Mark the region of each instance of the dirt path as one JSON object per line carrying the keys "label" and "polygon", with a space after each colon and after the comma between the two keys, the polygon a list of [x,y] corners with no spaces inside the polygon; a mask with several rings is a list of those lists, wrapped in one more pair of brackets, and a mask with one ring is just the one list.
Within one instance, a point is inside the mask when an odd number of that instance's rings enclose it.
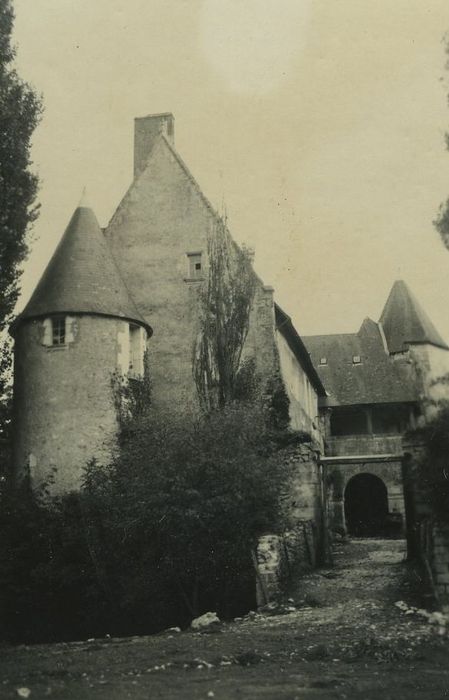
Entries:
{"label": "dirt path", "polygon": [[28,688],[32,693],[27,697],[75,700],[146,700],[161,698],[172,700],[210,698],[218,700],[264,699],[275,700],[344,699],[383,700],[441,700],[449,697],[449,643],[443,627],[430,623],[419,614],[404,611],[393,604],[399,600],[411,601],[413,587],[404,562],[404,543],[399,541],[357,540],[337,546],[334,569],[316,571],[299,582],[290,599],[279,609],[263,614],[253,614],[242,620],[205,632],[164,633],[158,636],[3,649],[0,660],[0,698],[19,698],[18,688]]}

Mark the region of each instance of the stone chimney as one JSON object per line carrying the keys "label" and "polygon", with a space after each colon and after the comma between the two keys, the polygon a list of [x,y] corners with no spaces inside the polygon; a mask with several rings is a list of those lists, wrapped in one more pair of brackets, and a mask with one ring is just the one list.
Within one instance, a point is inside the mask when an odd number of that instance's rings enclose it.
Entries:
{"label": "stone chimney", "polygon": [[161,114],[149,115],[145,117],[135,118],[134,155],[134,177],[136,177],[144,170],[155,140],[159,133],[163,133],[170,143],[174,145],[174,116],[170,113],[163,113]]}

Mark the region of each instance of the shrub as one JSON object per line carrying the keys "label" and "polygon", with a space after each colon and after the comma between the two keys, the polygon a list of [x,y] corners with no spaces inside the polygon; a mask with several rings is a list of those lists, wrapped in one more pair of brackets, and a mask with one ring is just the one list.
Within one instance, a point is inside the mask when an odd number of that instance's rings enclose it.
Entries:
{"label": "shrub", "polygon": [[0,562],[0,638],[11,642],[24,641],[28,642],[61,640],[84,637],[102,633],[110,613],[108,601],[98,582],[95,570],[85,539],[79,494],[70,494],[61,498],[47,499],[42,492],[34,493],[26,484],[19,491],[7,492],[2,499],[0,515],[0,547],[2,554]]}
{"label": "shrub", "polygon": [[438,409],[434,416],[430,419],[425,427],[417,431],[416,435],[423,443],[425,448],[423,456],[418,467],[418,484],[421,490],[425,493],[434,513],[438,519],[449,523],[449,401],[440,400],[438,404]]}
{"label": "shrub", "polygon": [[283,507],[291,466],[284,464],[267,428],[264,413],[253,404],[233,403],[196,420],[163,416],[149,408],[127,422],[116,458],[106,467],[93,462],[86,467],[83,491],[52,499],[44,491],[35,494],[26,486],[4,496],[0,513],[0,606],[1,638],[11,641],[51,641],[98,636],[149,633],[174,625],[187,626],[192,618],[211,608],[224,618],[243,613],[255,605],[255,583],[251,553],[261,533],[282,530],[285,520]]}
{"label": "shrub", "polygon": [[[276,458],[276,449],[267,431],[263,415],[251,404],[230,404],[225,408],[202,417],[194,422],[181,418],[166,417],[150,412],[133,431],[133,439],[124,445],[113,464],[105,468],[92,464],[87,468],[84,491],[92,534],[103,562],[105,574],[130,614],[132,609],[151,610],[155,590],[169,590],[172,606],[187,619],[197,615],[211,606],[223,614],[235,614],[241,600],[246,610],[254,601],[251,550],[261,532],[281,529],[284,521],[282,504],[289,468]],[[154,582],[154,588],[148,588],[148,581]]]}

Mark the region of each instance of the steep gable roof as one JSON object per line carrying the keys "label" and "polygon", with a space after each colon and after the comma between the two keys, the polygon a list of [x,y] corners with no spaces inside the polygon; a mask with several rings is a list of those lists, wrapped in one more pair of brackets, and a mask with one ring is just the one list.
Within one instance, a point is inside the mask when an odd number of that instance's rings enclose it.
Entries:
{"label": "steep gable roof", "polygon": [[[116,224],[122,220],[123,212],[130,203],[134,203],[139,197],[139,190],[148,178],[158,178],[158,173],[154,163],[158,156],[164,153],[169,156],[171,162],[176,164],[176,167],[204,207],[212,218],[218,220],[220,216],[202,190],[200,186],[174,145],[173,136],[168,138],[163,128],[153,130],[144,155],[140,158],[139,167],[135,169],[134,177],[113,213],[105,231],[107,238]],[[171,113],[163,113],[159,115],[151,115],[141,120],[150,119],[154,117],[172,117]]]}
{"label": "steep gable roof", "polygon": [[14,326],[26,319],[64,313],[76,313],[104,315],[128,319],[146,327],[150,333],[151,328],[139,313],[121,277],[95,215],[83,197],[72,217],[64,234],[26,307],[16,320]]}
{"label": "steep gable roof", "polygon": [[[416,401],[418,397],[416,389],[404,376],[403,368],[390,357],[386,351],[380,328],[375,322],[368,318],[363,323],[358,333],[311,336],[303,338],[317,372],[329,395],[327,403],[329,406]],[[320,358],[326,358],[326,364],[320,364]],[[354,363],[354,357],[360,358],[360,363]]]}
{"label": "steep gable roof", "polygon": [[405,282],[401,280],[394,283],[380,319],[385,335],[390,353],[404,352],[409,344],[431,344],[445,349],[449,349],[426,313],[408,287]]}

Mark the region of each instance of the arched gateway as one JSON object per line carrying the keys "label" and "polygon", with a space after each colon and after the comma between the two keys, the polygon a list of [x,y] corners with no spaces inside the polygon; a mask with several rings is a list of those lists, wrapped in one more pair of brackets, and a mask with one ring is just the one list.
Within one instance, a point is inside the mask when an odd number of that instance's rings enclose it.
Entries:
{"label": "arched gateway", "polygon": [[347,530],[350,535],[372,537],[384,535],[388,524],[388,497],[387,488],[382,479],[372,473],[361,473],[352,477],[347,483],[344,495],[344,507]]}

